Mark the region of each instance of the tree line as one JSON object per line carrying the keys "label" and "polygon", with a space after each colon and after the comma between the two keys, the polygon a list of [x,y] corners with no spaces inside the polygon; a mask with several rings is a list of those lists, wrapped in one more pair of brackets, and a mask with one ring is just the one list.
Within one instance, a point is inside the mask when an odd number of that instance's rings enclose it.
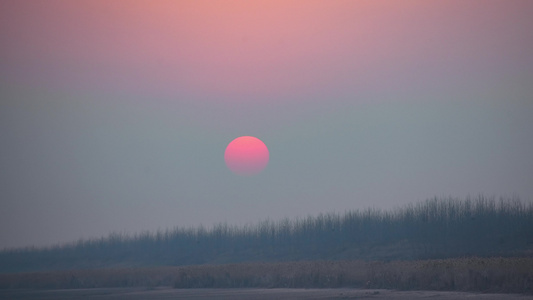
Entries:
{"label": "tree line", "polygon": [[369,209],[348,211],[343,214],[331,213],[297,219],[283,219],[278,221],[264,220],[253,225],[235,226],[222,223],[208,228],[204,227],[177,228],[130,235],[116,233],[97,239],[87,239],[52,247],[31,247],[0,250],[0,273],[49,270],[90,269],[122,266],[133,267],[239,263],[259,261],[266,262],[317,260],[399,260],[436,259],[471,256],[529,256],[533,247],[533,203],[520,201],[517,197],[496,199],[492,197],[479,196],[475,198],[458,199],[452,198],[435,198],[389,210]]}

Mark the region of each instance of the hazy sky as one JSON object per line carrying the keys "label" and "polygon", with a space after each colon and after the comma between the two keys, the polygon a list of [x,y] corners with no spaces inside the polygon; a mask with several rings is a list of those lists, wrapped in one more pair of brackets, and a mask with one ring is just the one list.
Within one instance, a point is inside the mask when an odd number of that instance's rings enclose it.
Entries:
{"label": "hazy sky", "polygon": [[[515,194],[528,201],[533,196],[533,1],[492,0],[420,1],[246,1],[96,1],[14,1],[0,0],[0,248],[33,245],[46,245],[102,236],[114,231],[130,233],[177,226],[212,225],[219,222],[246,224],[269,218],[273,220],[372,207],[391,208],[436,196],[507,196]],[[247,134],[262,139],[270,150],[270,163],[261,174],[250,177],[237,176],[227,169],[224,160],[225,147],[232,139]]]}

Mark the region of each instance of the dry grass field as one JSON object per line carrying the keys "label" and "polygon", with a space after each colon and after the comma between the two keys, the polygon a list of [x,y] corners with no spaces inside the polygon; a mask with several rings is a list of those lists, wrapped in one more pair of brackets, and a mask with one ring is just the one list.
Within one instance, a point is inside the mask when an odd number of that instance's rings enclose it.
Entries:
{"label": "dry grass field", "polygon": [[393,289],[408,291],[424,290],[445,291],[464,291],[490,293],[510,293],[533,294],[533,258],[474,258],[435,260],[378,262],[352,261],[314,261],[267,263],[249,263],[218,265],[205,265],[172,267],[102,269],[0,274],[0,290],[33,289],[79,289],[112,288],[135,288],[154,289],[164,286],[171,286],[178,289],[221,288],[358,288]]}
{"label": "dry grass field", "polygon": [[461,299],[482,300],[500,300],[504,299],[521,300],[531,300],[533,296],[512,294],[490,294],[443,291],[405,291],[374,289],[354,289],[348,288],[326,289],[285,289],[281,288],[271,289],[173,289],[168,287],[154,289],[130,288],[84,289],[64,290],[20,290],[0,291],[0,299],[8,299],[41,300],[45,299],[64,300],[92,299],[107,300],[116,300],[120,299],[137,300],[191,299],[202,300],[215,299],[238,300],[253,299],[258,300],[277,299],[275,300],[290,299],[373,299],[377,300],[382,299],[404,300],[436,298],[443,300]]}

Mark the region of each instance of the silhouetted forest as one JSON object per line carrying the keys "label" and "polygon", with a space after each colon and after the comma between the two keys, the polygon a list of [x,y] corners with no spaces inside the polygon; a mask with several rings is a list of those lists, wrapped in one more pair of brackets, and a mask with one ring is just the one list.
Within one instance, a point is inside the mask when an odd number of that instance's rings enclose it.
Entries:
{"label": "silhouetted forest", "polygon": [[317,260],[404,260],[449,258],[471,256],[489,257],[496,256],[533,256],[533,204],[523,202],[516,198],[497,199],[480,196],[474,199],[433,199],[385,211],[376,209],[356,210],[340,214],[326,214],[300,219],[275,221],[263,221],[253,225],[237,227],[221,223],[212,227],[183,228],[132,235],[114,234],[98,239],[82,240],[69,244],[43,248],[33,248],[5,249],[0,252],[0,273],[57,270],[160,266],[174,266],[252,262],[308,261]]}

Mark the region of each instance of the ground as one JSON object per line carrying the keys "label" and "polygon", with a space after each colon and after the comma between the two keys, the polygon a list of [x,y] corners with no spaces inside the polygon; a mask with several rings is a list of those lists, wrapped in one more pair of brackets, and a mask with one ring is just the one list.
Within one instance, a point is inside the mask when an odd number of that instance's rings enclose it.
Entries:
{"label": "ground", "polygon": [[278,300],[285,299],[394,299],[398,300],[419,299],[425,299],[429,298],[442,300],[461,299],[484,300],[509,299],[518,299],[522,300],[533,299],[533,295],[501,294],[491,294],[456,292],[432,291],[401,291],[377,289],[352,289],[348,288],[336,289],[174,289],[169,287],[152,289],[142,288],[121,288],[87,289],[55,290],[0,290],[0,299],[21,299],[25,300],[44,299],[70,299],[74,300],[81,299],[95,299],[108,300],[129,299],[133,300],[150,299],[154,300],[173,299],[189,299],[193,298],[197,300],[212,299],[255,299],[259,300],[268,299],[274,299]]}

